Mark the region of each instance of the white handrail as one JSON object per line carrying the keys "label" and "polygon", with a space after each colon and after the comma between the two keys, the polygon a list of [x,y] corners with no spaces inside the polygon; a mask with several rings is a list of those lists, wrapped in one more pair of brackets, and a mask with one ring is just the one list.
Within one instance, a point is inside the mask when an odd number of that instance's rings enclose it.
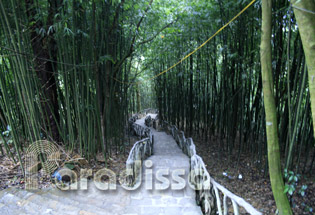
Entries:
{"label": "white handrail", "polygon": [[[178,130],[175,126],[171,126],[166,122],[162,122],[164,128],[170,132],[182,150],[186,155],[190,157],[191,163],[191,168],[194,174],[190,179],[197,175],[202,177],[197,178],[203,182],[197,184],[199,193],[196,197],[197,202],[204,201],[200,204],[204,206],[205,214],[213,214],[213,208],[215,207],[212,203],[210,198],[215,198],[217,204],[216,205],[216,209],[219,215],[228,215],[228,209],[227,198],[231,199],[232,204],[235,215],[239,215],[239,206],[243,207],[249,214],[254,215],[262,215],[262,213],[258,211],[251,205],[242,198],[234,194],[218,183],[212,178],[211,178],[201,157],[196,154],[195,144],[193,142],[192,138],[185,139],[184,132]],[[222,205],[220,195],[220,191],[223,195],[223,212],[222,209]]]}
{"label": "white handrail", "polygon": [[135,143],[130,151],[128,158],[126,162],[126,171],[128,175],[127,178],[127,182],[129,186],[131,186],[135,184],[138,177],[141,172],[142,165],[142,161],[148,157],[149,156],[153,154],[153,150],[154,138],[150,129],[135,123],[136,119],[139,118],[135,115],[129,119],[129,122],[132,123],[131,127],[137,136],[140,136],[140,138],[145,137],[145,138]]}

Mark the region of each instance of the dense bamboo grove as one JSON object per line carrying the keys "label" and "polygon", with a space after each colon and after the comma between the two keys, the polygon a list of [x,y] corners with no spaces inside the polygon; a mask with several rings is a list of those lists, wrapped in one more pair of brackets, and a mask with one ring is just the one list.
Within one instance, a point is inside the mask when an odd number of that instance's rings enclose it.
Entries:
{"label": "dense bamboo grove", "polygon": [[[205,141],[215,137],[220,138],[220,149],[229,154],[236,150],[241,154],[255,155],[252,159],[261,161],[265,159],[267,153],[264,106],[262,88],[262,79],[260,71],[260,57],[259,53],[261,21],[255,14],[261,14],[261,6],[258,1],[247,11],[225,30],[216,37],[205,47],[178,66],[172,71],[156,79],[157,104],[163,118],[177,124],[182,129],[189,131],[190,135],[202,136]],[[303,48],[292,9],[287,1],[277,1],[272,7],[272,66],[274,82],[274,91],[277,113],[280,149],[286,168],[296,171],[308,172],[312,170],[314,147],[313,131],[307,75]],[[194,49],[236,14],[245,6],[241,3],[236,4],[225,1],[220,1],[210,5],[205,4],[197,6],[192,2],[193,11],[200,19],[194,21],[187,15],[182,17],[182,22],[188,23],[193,21],[179,32],[166,34],[162,47],[170,47],[176,51],[160,57],[160,61],[154,65],[154,71],[161,71],[170,66],[190,50]],[[267,166],[260,163],[261,169]],[[210,11],[202,8],[210,8]]]}
{"label": "dense bamboo grove", "polygon": [[[1,15],[1,56],[0,60],[1,68],[1,98],[0,103],[1,131],[9,130],[15,149],[19,151],[29,144],[40,139],[48,139],[64,145],[71,150],[77,150],[84,156],[88,158],[94,157],[96,152],[103,151],[105,156],[113,151],[122,149],[125,145],[124,139],[126,122],[131,113],[145,107],[153,106],[151,101],[139,93],[150,89],[150,84],[140,85],[123,84],[122,82],[133,82],[138,80],[140,72],[139,63],[135,64],[139,57],[134,50],[140,50],[144,44],[155,38],[152,31],[150,36],[143,35],[138,39],[140,28],[150,24],[155,17],[145,18],[150,9],[152,1],[148,3],[140,2],[134,6],[134,1],[78,1],[56,0],[43,1],[31,0],[19,1],[1,1],[0,7]],[[3,142],[9,154],[8,142]]]}

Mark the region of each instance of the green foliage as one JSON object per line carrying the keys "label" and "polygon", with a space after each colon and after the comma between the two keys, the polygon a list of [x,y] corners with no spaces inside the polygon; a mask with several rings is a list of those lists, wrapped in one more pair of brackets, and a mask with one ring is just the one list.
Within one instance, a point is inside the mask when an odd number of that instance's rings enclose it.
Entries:
{"label": "green foliage", "polygon": [[11,136],[11,126],[8,125],[7,128],[7,130],[2,132],[2,135],[7,138],[10,138]]}
{"label": "green foliage", "polygon": [[76,166],[72,163],[67,163],[66,162],[65,167],[71,170],[73,170],[75,167]]}
{"label": "green foliage", "polygon": [[[300,174],[296,174],[292,171],[288,171],[286,168],[284,171],[284,177],[287,182],[286,181],[284,193],[287,193],[292,196],[296,190],[296,188],[298,184],[298,182],[301,176]],[[299,192],[303,197],[305,193],[305,191],[307,187],[306,185],[303,185],[299,191]]]}
{"label": "green foliage", "polygon": [[[284,170],[285,186],[284,193],[285,193],[289,194],[291,202],[292,205],[292,199],[293,195],[297,193],[303,197],[307,196],[306,195],[306,192],[308,187],[304,184],[300,186],[300,189],[297,189],[300,183],[299,182],[301,178],[301,175],[299,174],[294,173],[293,171],[289,171],[286,169]],[[313,211],[312,207],[310,207],[303,202],[302,201],[302,206],[303,206],[305,211],[310,213]]]}
{"label": "green foliage", "polygon": [[115,63],[115,62],[112,56],[108,55],[104,55],[106,56],[102,56],[99,58],[99,62],[102,64],[109,60],[110,61],[113,63]]}

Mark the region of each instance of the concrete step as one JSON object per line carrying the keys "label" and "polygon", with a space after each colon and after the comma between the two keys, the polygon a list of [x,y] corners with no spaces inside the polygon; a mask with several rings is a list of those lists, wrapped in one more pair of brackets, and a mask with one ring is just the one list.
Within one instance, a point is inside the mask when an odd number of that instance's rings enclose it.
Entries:
{"label": "concrete step", "polygon": [[[119,214],[123,209],[130,201],[129,192],[118,186],[117,185],[117,189],[112,191],[107,191],[109,190],[103,191],[98,189],[89,184],[89,190],[80,190],[62,191],[58,189],[52,189],[48,192],[41,195],[60,201],[60,199],[67,199],[68,203],[74,205],[78,205],[78,204],[87,208],[91,205],[99,210],[104,210],[111,214]],[[71,200],[75,201],[73,204]]]}
{"label": "concrete step", "polygon": [[[7,195],[4,191],[0,192],[0,214],[15,214],[28,215],[24,209],[23,208],[19,208],[14,202],[14,198],[17,198],[13,196],[5,196]],[[9,204],[5,203],[7,202],[11,202]]]}
{"label": "concrete step", "polygon": [[43,196],[43,197],[54,200],[59,202],[63,202],[69,205],[75,206],[80,209],[91,212],[93,212],[96,214],[105,214],[103,215],[116,214],[114,213],[110,213],[112,210],[112,208],[97,199],[95,199],[91,197],[86,197],[77,195],[74,193],[69,193],[61,191],[56,191],[54,190],[40,195]]}
{"label": "concrete step", "polygon": [[1,205],[1,202],[0,205],[0,214],[8,214],[12,215],[10,214],[16,215],[14,214],[23,215],[32,215],[30,214],[25,212],[24,210],[17,208],[11,204],[12,205]]}
{"label": "concrete step", "polygon": [[48,212],[51,214],[56,214],[60,215],[60,211],[62,211],[62,214],[68,215],[83,214],[93,214],[97,215],[106,214],[108,213],[103,213],[103,209],[93,206],[89,205],[88,202],[82,203],[63,196],[56,196],[50,193],[51,192],[50,188],[45,190],[30,191],[22,190],[16,190],[13,194],[27,201],[30,201],[40,206],[43,212]]}
{"label": "concrete step", "polygon": [[43,210],[42,212],[42,207],[32,202],[26,200],[11,193],[14,190],[10,190],[10,191],[3,195],[1,199],[0,203],[4,204],[5,206],[0,209],[0,214],[8,214],[12,215],[23,214],[29,214],[36,215],[45,214]]}
{"label": "concrete step", "polygon": [[172,207],[149,206],[134,206],[130,205],[125,208],[124,215],[155,215],[159,214],[168,215],[198,215],[202,214],[200,207],[196,206],[190,207],[180,207],[176,206]]}

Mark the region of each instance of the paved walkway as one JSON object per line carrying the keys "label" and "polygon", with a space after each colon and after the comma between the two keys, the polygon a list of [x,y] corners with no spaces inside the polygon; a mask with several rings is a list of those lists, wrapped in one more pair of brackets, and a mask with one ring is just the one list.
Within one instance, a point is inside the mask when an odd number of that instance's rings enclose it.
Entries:
{"label": "paved walkway", "polygon": [[[110,215],[123,215],[152,215],[197,215],[202,214],[200,207],[196,205],[195,198],[195,193],[188,184],[189,158],[183,154],[172,137],[164,132],[158,132],[151,128],[155,138],[154,149],[154,154],[146,160],[143,167],[141,183],[140,187],[133,191],[128,191],[118,185],[116,189],[111,191],[106,190],[104,191],[97,189],[92,181],[88,182],[88,190],[63,191],[53,188],[44,190],[30,191],[15,189],[14,188],[3,190],[0,194],[0,214],[18,215],[22,214],[41,215],[45,214],[72,215]],[[136,122],[144,127],[144,117]],[[152,113],[151,117],[156,117]]]}

